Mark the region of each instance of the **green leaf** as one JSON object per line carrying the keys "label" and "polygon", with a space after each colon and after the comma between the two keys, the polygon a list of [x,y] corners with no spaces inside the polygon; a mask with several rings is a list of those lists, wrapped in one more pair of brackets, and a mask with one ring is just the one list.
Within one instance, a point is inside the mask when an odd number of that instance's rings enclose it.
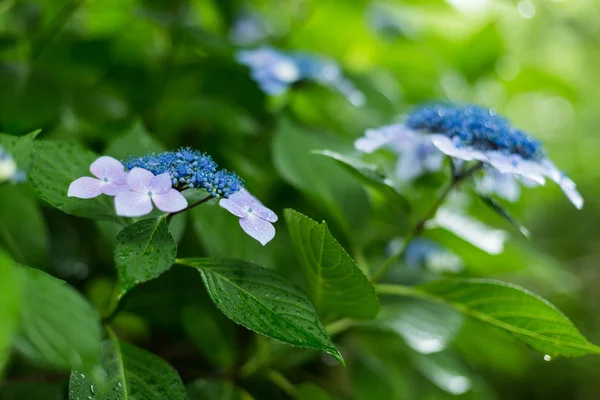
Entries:
{"label": "green leaf", "polygon": [[4,147],[5,150],[14,157],[17,167],[21,170],[27,172],[30,167],[32,159],[33,143],[34,139],[38,136],[41,130],[38,130],[22,136],[15,136],[4,134],[0,134],[0,146]]}
{"label": "green leaf", "polygon": [[142,121],[138,119],[127,132],[118,137],[109,144],[105,152],[108,155],[120,160],[124,160],[132,156],[141,156],[153,152],[160,152],[165,151],[164,146],[148,133]]}
{"label": "green leaf", "polygon": [[443,352],[441,353],[427,355],[417,354],[413,354],[413,362],[416,369],[429,380],[439,388],[451,394],[456,396],[464,394],[472,388],[472,381],[468,374],[465,367],[455,358],[450,354]]}
{"label": "green leaf", "polygon": [[29,177],[31,183],[34,189],[43,200],[66,213],[82,217],[98,219],[111,219],[115,217],[114,209],[111,198],[103,195],[93,199],[80,199],[67,197],[69,184],[81,176],[91,176],[89,169],[90,165],[99,157],[95,154],[77,145],[59,141],[38,141],[34,143],[33,162]]}
{"label": "green leaf", "polygon": [[486,279],[447,279],[415,287],[409,287],[394,285],[378,285],[378,293],[383,294],[391,294],[411,296],[447,303],[459,311],[493,327],[509,333],[535,350],[549,355],[580,356],[591,353],[600,353],[600,347],[589,343],[580,333],[568,318],[549,302],[541,297],[518,286],[507,283]]}
{"label": "green leaf", "polygon": [[185,388],[177,371],[162,359],[146,351],[120,341],[112,337],[102,343],[101,366],[105,373],[100,383],[86,374],[76,370],[72,371],[69,386],[69,400],[131,400],[156,399],[183,400],[187,399]]}
{"label": "green leaf", "polygon": [[117,244],[115,250],[115,261],[121,280],[121,296],[138,284],[156,278],[170,268],[175,262],[177,251],[177,246],[169,231],[166,221],[166,214],[160,217],[145,219],[128,226],[121,231],[117,237]]}
{"label": "green leaf", "polygon": [[366,163],[360,160],[352,158],[330,150],[315,150],[310,153],[327,157],[333,160],[338,164],[363,183],[369,186],[382,194],[388,201],[390,205],[398,207],[406,211],[410,209],[410,204],[407,199],[394,188],[389,182],[385,175],[380,171],[378,166]]}
{"label": "green leaf", "polygon": [[327,137],[323,134],[315,134],[304,130],[283,119],[272,142],[273,162],[280,176],[286,181],[307,195],[310,200],[318,207],[331,215],[334,221],[350,238],[354,238],[353,231],[361,227],[368,216],[369,204],[364,189],[341,167],[337,165],[332,165],[327,159],[309,156],[311,152],[322,148],[327,145]]}
{"label": "green leaf", "polygon": [[222,380],[197,380],[187,386],[188,400],[252,400],[252,397],[242,389],[236,386],[233,382]]}
{"label": "green leaf", "polygon": [[40,364],[61,369],[68,369],[72,367],[91,366],[97,363],[100,352],[101,332],[98,314],[91,306],[84,297],[64,282],[36,269],[25,267],[22,269],[24,278],[23,299],[20,314],[20,330],[16,339],[15,346],[27,357]]}
{"label": "green leaf", "polygon": [[0,237],[0,242],[10,253],[15,261],[31,265],[44,265],[47,261],[49,244],[46,224],[34,192],[25,185],[4,186],[0,191]]}
{"label": "green leaf", "polygon": [[15,333],[17,329],[21,299],[22,281],[20,271],[14,267],[13,263],[6,254],[0,251],[0,379],[2,376],[2,371]]}
{"label": "green leaf", "polygon": [[331,234],[324,220],[320,225],[315,221],[292,209],[285,209],[285,217],[295,250],[299,258],[309,285],[311,298],[319,311],[332,313],[342,316],[357,318],[372,318],[379,312],[379,302],[373,286],[354,261],[339,244]]}
{"label": "green leaf", "polygon": [[303,383],[297,387],[298,400],[330,400],[331,398],[327,392],[323,389],[315,384],[309,383]]}
{"label": "green leaf", "polygon": [[503,206],[493,199],[487,196],[479,195],[478,197],[482,200],[484,204],[501,217],[508,222],[513,226],[522,234],[527,238],[530,238],[530,234],[529,230],[511,215]]}
{"label": "green leaf", "polygon": [[424,354],[436,353],[445,349],[458,333],[463,324],[464,317],[459,313],[446,304],[428,302],[421,300],[385,305],[374,324],[379,327],[394,332],[403,338],[409,347],[418,352]]}
{"label": "green leaf", "polygon": [[182,259],[177,262],[198,269],[211,299],[224,314],[235,322],[256,332],[291,345],[322,350],[344,363],[341,355],[325,331],[313,305],[305,293],[288,280],[272,271],[258,265],[246,261],[208,258]]}

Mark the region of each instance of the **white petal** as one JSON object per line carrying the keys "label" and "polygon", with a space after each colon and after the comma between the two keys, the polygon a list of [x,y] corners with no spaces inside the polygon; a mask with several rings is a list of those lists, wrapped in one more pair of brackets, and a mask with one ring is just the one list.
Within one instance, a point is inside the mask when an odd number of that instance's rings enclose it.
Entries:
{"label": "white petal", "polygon": [[536,182],[541,185],[545,185],[545,180],[544,176],[547,175],[544,167],[538,162],[524,159],[518,155],[507,155],[497,151],[486,152],[490,164],[499,171],[506,174],[516,174]]}
{"label": "white petal", "polygon": [[187,201],[183,195],[178,191],[174,189],[170,189],[167,193],[157,194],[152,194],[152,199],[154,203],[158,209],[164,212],[172,213],[180,211],[185,209],[188,205]]}
{"label": "white petal", "polygon": [[418,156],[418,149],[414,149],[413,151],[406,151],[401,154],[397,162],[395,170],[395,174],[399,181],[404,182],[410,182],[414,180],[423,175],[424,171],[424,166],[422,160]]}
{"label": "white petal", "polygon": [[248,209],[237,203],[229,198],[222,198],[219,202],[219,206],[225,209],[234,215],[241,218],[245,217],[248,213]]}
{"label": "white petal", "polygon": [[583,208],[584,200],[580,193],[577,191],[575,183],[568,177],[564,176],[559,183],[562,189],[565,194],[575,207],[579,210]]}
{"label": "white petal", "polygon": [[365,132],[365,136],[360,138],[355,141],[354,146],[357,150],[366,153],[371,153],[380,148],[390,143],[395,139],[399,132],[405,129],[403,125],[397,124],[399,125],[392,125],[386,126],[376,129],[369,129]]}
{"label": "white petal", "polygon": [[117,215],[128,217],[140,217],[149,214],[153,209],[151,197],[146,194],[130,191],[119,191],[115,197],[115,207]]}
{"label": "white petal", "polygon": [[162,173],[162,174],[155,176],[151,179],[149,183],[148,188],[152,193],[163,194],[167,193],[172,187],[172,180],[169,173]]}
{"label": "white petal", "polygon": [[115,196],[118,192],[123,191],[128,191],[130,190],[126,184],[121,185],[110,182],[106,183],[104,183],[102,187],[102,193],[109,196]]}
{"label": "white petal", "polygon": [[126,175],[124,171],[124,166],[117,160],[111,157],[107,156],[102,156],[92,163],[90,167],[90,171],[98,178],[102,180],[106,178],[110,181],[119,184],[125,184]]}
{"label": "white petal", "polygon": [[127,184],[129,188],[133,191],[140,193],[147,194],[149,191],[150,182],[154,176],[151,172],[141,168],[132,168],[127,177]]}
{"label": "white petal", "polygon": [[88,199],[97,197],[103,193],[102,189],[105,183],[101,180],[89,177],[81,177],[71,183],[68,189],[68,197],[74,197],[84,199]]}
{"label": "white petal", "polygon": [[445,135],[439,134],[430,134],[431,141],[438,149],[448,156],[467,161],[476,160],[486,162],[488,159],[485,153],[468,146],[462,146],[454,142],[452,139]]}
{"label": "white petal", "polygon": [[245,217],[240,219],[240,225],[245,232],[252,237],[260,242],[263,246],[273,239],[275,235],[275,229],[272,224],[251,213],[250,213]]}
{"label": "white petal", "polygon": [[511,174],[504,174],[492,168],[487,168],[484,172],[483,177],[475,179],[476,187],[477,192],[486,195],[496,195],[509,201],[514,202],[520,198],[520,186],[515,176]]}

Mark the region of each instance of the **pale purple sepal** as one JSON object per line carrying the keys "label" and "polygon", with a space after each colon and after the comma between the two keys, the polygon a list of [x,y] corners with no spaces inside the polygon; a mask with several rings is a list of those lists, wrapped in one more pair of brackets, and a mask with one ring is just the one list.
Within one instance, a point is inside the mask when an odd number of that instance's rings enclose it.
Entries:
{"label": "pale purple sepal", "polygon": [[127,184],[130,190],[118,193],[115,197],[115,206],[117,214],[121,216],[132,217],[137,217],[145,215],[152,211],[152,202],[160,210],[164,212],[172,213],[180,211],[186,208],[188,204],[184,196],[178,191],[172,188],[170,176],[166,173],[155,176],[149,171],[141,168],[133,168],[127,176]]}
{"label": "pale purple sepal", "polygon": [[277,221],[278,217],[274,212],[267,208],[257,199],[253,196],[244,188],[227,198],[220,200],[219,205],[227,210],[234,215],[240,218],[240,224],[244,231],[264,245],[268,243],[275,235],[275,228],[270,224]]}
{"label": "pale purple sepal", "polygon": [[68,190],[68,196],[86,199],[94,198],[101,194],[105,194],[111,196],[115,196],[120,190],[126,190],[126,182],[127,174],[124,170],[124,166],[117,160],[108,156],[102,156],[91,164],[90,170],[97,179],[88,177],[79,178],[71,183]]}

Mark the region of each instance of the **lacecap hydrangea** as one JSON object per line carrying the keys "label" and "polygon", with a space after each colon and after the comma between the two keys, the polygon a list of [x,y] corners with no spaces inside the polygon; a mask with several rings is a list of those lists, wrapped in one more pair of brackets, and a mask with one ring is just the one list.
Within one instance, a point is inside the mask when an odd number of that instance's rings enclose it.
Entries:
{"label": "lacecap hydrangea", "polygon": [[243,188],[243,180],[234,173],[223,169],[219,169],[217,164],[210,155],[188,148],[181,148],[177,150],[160,153],[153,153],[139,157],[131,157],[123,162],[126,169],[141,168],[151,172],[155,175],[167,173],[171,176],[173,187],[179,191],[196,188],[207,190],[212,197],[228,197]]}
{"label": "lacecap hydrangea", "polygon": [[[244,189],[242,180],[234,173],[219,168],[209,155],[189,148],[180,148],[179,150],[148,154],[144,156],[134,156],[123,162],[108,156],[101,156],[90,165],[90,172],[94,177],[84,176],[73,181],[68,188],[67,196],[83,199],[89,199],[104,195],[114,197],[114,202],[116,214],[123,217],[141,217],[150,213],[155,207],[163,212],[173,214],[185,211],[204,203],[212,198],[220,198],[220,206],[239,218],[240,225],[244,231],[265,246],[275,235],[275,229],[273,225],[277,220],[277,215]],[[182,192],[189,189],[205,189],[210,195],[190,205]]]}
{"label": "lacecap hydrangea", "polygon": [[[583,207],[583,199],[576,189],[575,183],[559,170],[548,157],[541,142],[512,125],[507,119],[497,114],[494,110],[472,105],[435,104],[422,106],[409,113],[403,123],[367,130],[366,135],[355,142],[357,150],[370,153],[384,146],[400,154],[397,171],[400,178],[414,178],[428,171],[438,170],[442,165],[438,158],[440,154],[448,155],[456,162],[480,161],[483,165],[487,180],[486,189],[510,200],[515,200],[515,188],[509,181],[516,179],[529,186],[544,185],[546,177],[559,184],[570,201],[578,208]],[[409,175],[401,167],[401,161],[406,158],[412,160],[410,164],[412,171]],[[508,187],[512,193],[502,193]],[[490,184],[490,180],[498,183],[498,185]]]}
{"label": "lacecap hydrangea", "polygon": [[25,176],[24,172],[18,170],[17,165],[12,155],[7,152],[1,145],[0,147],[0,183],[9,182],[19,182],[24,180]]}

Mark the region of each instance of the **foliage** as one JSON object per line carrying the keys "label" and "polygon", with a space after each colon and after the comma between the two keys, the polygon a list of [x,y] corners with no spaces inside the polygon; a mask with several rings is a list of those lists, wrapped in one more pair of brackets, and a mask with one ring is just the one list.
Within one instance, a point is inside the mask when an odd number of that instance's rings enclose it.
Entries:
{"label": "foliage", "polygon": [[[0,277],[0,399],[362,399],[531,398],[584,399],[600,397],[597,275],[598,195],[596,190],[599,66],[595,21],[600,5],[581,0],[571,2],[426,0],[341,2],[334,0],[280,2],[269,0],[13,0],[0,2]],[[89,166],[102,155],[121,165],[116,192],[85,199],[69,195],[72,183],[83,176],[104,184]],[[119,214],[113,195],[135,212],[137,203],[126,203],[134,185],[138,197],[157,209],[137,218]],[[160,200],[141,182],[130,182],[132,167],[143,168],[156,190],[171,185]],[[545,179],[555,181],[578,208],[581,204],[574,181],[585,200],[583,211],[573,209],[555,187],[531,189]],[[551,160],[575,180],[546,163],[542,171],[527,169]],[[501,182],[498,172],[519,174],[524,177]],[[479,104],[484,108],[446,106],[442,103]]]}

